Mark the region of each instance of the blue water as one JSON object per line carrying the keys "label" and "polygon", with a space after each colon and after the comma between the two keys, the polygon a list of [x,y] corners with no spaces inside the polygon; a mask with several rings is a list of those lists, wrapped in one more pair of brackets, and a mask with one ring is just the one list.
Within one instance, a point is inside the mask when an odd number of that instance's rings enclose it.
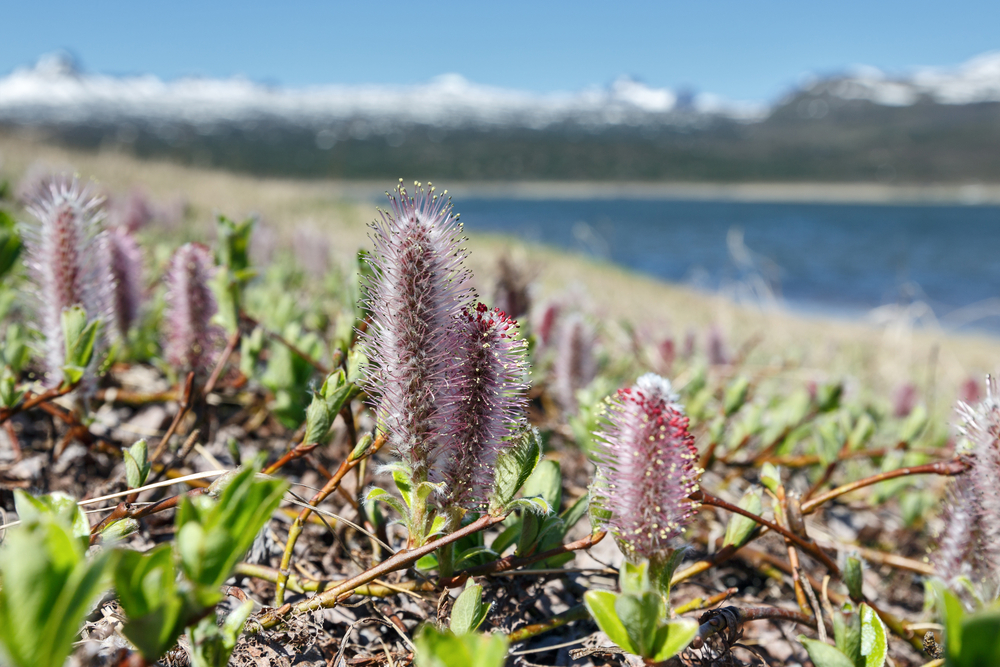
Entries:
{"label": "blue water", "polygon": [[[455,205],[469,232],[496,232],[590,254],[669,281],[692,284],[705,289],[731,291],[747,285],[758,285],[755,295],[767,294],[795,308],[856,316],[883,304],[925,301],[944,324],[1000,332],[1000,207],[791,204],[657,200],[540,200],[464,198]],[[968,307],[975,304],[994,314],[970,320]]]}

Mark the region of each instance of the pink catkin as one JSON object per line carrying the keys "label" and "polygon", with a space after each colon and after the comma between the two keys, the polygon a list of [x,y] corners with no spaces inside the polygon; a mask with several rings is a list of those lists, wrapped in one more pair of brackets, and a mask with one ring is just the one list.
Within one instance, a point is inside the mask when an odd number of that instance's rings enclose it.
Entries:
{"label": "pink catkin", "polygon": [[416,477],[422,477],[447,427],[448,406],[459,363],[453,326],[455,319],[473,299],[468,272],[463,266],[462,229],[448,199],[418,185],[411,197],[401,185],[390,198],[390,207],[373,226],[374,253],[368,258],[375,276],[367,288],[366,303],[373,316],[363,340],[371,365],[364,385],[377,402],[377,414],[394,453],[413,469]]}
{"label": "pink catkin", "polygon": [[210,251],[205,245],[188,243],[178,249],[172,257],[166,279],[167,284],[165,328],[167,337],[165,347],[167,359],[175,368],[186,371],[205,372],[210,371],[218,351],[221,334],[221,330],[210,322],[217,310],[217,304],[208,284],[215,270]]}
{"label": "pink catkin", "polygon": [[137,318],[142,297],[142,253],[134,237],[124,228],[114,228],[107,233],[108,266],[113,280],[113,326],[109,333],[122,340],[127,339],[128,333]]}
{"label": "pink catkin", "polygon": [[626,557],[632,562],[657,558],[670,548],[670,541],[677,536],[697,509],[697,504],[688,497],[698,489],[697,451],[688,428],[688,420],[671,389],[669,381],[650,372],[639,378],[634,387],[620,390],[610,404],[606,418],[597,434],[598,449],[596,453],[599,480],[592,488],[593,497],[610,515],[606,522]]}
{"label": "pink catkin", "polygon": [[90,187],[81,185],[77,179],[57,177],[47,182],[27,209],[40,223],[25,234],[28,251],[27,265],[39,288],[39,316],[42,333],[45,337],[46,359],[48,368],[47,383],[54,386],[62,380],[61,370],[65,360],[65,345],[62,328],[62,310],[75,305],[83,306],[90,319],[102,318],[106,331],[110,313],[110,299],[113,283],[105,261],[107,238],[100,232],[103,218],[102,199],[92,195]]}
{"label": "pink catkin", "polygon": [[568,413],[575,413],[578,407],[576,396],[577,391],[587,386],[597,375],[597,363],[594,352],[596,337],[593,327],[579,314],[575,313],[564,319],[559,328],[559,337],[556,343],[557,349],[552,369],[555,395],[562,408]]}
{"label": "pink catkin", "polygon": [[494,485],[496,459],[500,452],[509,445],[508,436],[525,422],[527,361],[525,341],[517,338],[518,323],[498,309],[491,310],[481,303],[474,309],[465,309],[455,322],[454,336],[459,362],[447,412],[445,433],[434,464],[435,478],[445,482],[446,503],[475,511],[483,508]]}
{"label": "pink catkin", "polygon": [[945,508],[947,519],[946,530],[940,539],[934,561],[941,566],[943,575],[954,578],[965,573],[977,583],[1000,584],[1000,486],[996,483],[1000,473],[1000,400],[994,380],[988,377],[986,388],[986,396],[974,406],[959,401],[958,412],[962,422],[959,429],[968,441],[967,455],[971,463],[970,470],[954,484]]}

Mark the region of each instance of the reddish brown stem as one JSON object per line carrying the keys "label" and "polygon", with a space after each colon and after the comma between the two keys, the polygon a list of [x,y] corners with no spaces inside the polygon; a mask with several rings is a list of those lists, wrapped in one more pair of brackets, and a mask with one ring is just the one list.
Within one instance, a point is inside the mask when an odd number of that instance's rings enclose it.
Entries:
{"label": "reddish brown stem", "polygon": [[699,489],[691,498],[704,504],[719,507],[744,516],[782,535],[818,560],[835,576],[839,578],[841,574],[839,568],[833,560],[815,544],[802,538],[788,530],[749,511],[727,502]]}
{"label": "reddish brown stem", "polygon": [[953,476],[966,472],[970,466],[969,462],[962,458],[956,458],[950,460],[915,466],[906,467],[878,474],[843,485],[803,503],[802,508],[802,513],[809,513],[828,501],[850,492],[887,480],[905,476],[923,474],[934,474],[948,476]]}
{"label": "reddish brown stem", "polygon": [[30,391],[26,393],[23,401],[17,405],[10,408],[0,409],[0,423],[6,422],[11,417],[20,412],[29,410],[42,404],[69,393],[76,387],[76,384],[66,384],[64,383],[59,386],[45,391],[40,394],[35,394]]}

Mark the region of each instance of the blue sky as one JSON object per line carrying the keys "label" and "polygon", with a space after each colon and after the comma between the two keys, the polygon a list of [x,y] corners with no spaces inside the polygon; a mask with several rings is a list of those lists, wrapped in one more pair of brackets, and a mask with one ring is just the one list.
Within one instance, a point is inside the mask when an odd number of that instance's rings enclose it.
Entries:
{"label": "blue sky", "polygon": [[188,75],[219,77],[242,75],[258,81],[293,86],[328,83],[415,83],[454,71],[475,82],[538,91],[571,90],[608,83],[620,75],[629,75],[655,86],[686,87],[744,100],[771,100],[798,83],[804,74],[838,72],[856,64],[872,65],[897,73],[919,66],[952,66],[983,52],[1000,49],[1000,3],[983,0],[950,3],[840,0],[833,2],[666,0],[658,2],[477,2],[333,2],[244,0],[240,3],[178,0],[167,3],[106,1],[78,2],[4,2],[0,10],[0,74],[33,62],[42,54],[63,49],[73,54],[87,71],[117,74],[151,73],[168,79]]}

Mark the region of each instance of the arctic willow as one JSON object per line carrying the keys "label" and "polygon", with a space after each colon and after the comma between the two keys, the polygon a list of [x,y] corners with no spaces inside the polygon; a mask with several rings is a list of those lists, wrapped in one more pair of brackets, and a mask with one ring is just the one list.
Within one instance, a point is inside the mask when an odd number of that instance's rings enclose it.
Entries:
{"label": "arctic willow", "polygon": [[672,554],[670,543],[686,525],[698,506],[688,497],[698,489],[697,451],[688,428],[688,421],[668,380],[652,373],[640,376],[634,387],[621,389],[610,403],[606,417],[598,434],[599,442],[596,455],[599,477],[592,490],[596,502],[606,516],[607,523],[626,559],[636,564],[648,561],[653,571],[662,567]]}
{"label": "arctic willow", "polygon": [[[114,282],[105,260],[107,239],[101,228],[104,217],[102,198],[95,196],[88,185],[83,185],[75,178],[53,177],[38,192],[27,208],[39,223],[27,229],[28,267],[38,286],[38,313],[46,350],[47,383],[54,386],[60,383],[66,353],[62,323],[62,311],[73,306],[82,306],[90,319],[108,319]],[[93,377],[91,368],[86,377]]]}
{"label": "arctic willow", "polygon": [[[513,429],[524,420],[524,343],[515,339],[517,324],[503,313],[475,303],[468,270],[463,266],[462,228],[448,198],[418,184],[412,197],[401,184],[389,198],[390,206],[373,225],[374,251],[369,259],[374,275],[367,289],[366,304],[373,317],[363,340],[371,364],[366,382],[368,393],[374,398],[381,432],[400,461],[390,467],[407,507],[403,508],[412,546],[423,543],[429,536],[460,519],[463,509],[482,508],[493,485],[493,462]],[[443,510],[435,519],[432,504]]]}

